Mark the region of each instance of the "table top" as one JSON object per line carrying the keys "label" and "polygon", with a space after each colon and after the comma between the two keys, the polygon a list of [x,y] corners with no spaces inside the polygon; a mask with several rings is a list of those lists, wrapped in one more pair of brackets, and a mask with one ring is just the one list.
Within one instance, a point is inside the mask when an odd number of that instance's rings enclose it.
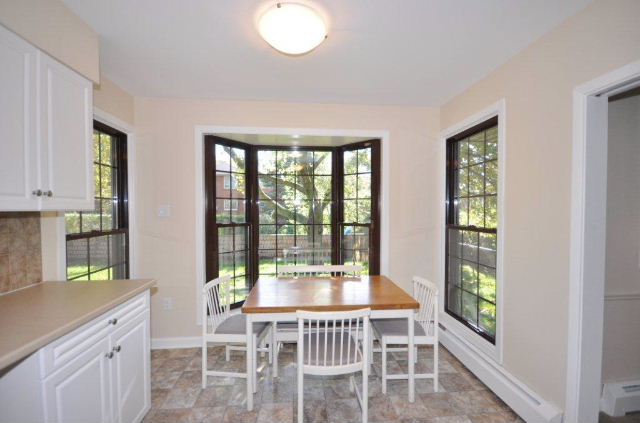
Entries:
{"label": "table top", "polygon": [[388,278],[384,276],[374,275],[356,277],[327,277],[271,278],[260,277],[251,291],[242,308],[243,313],[290,313],[298,310],[317,311],[339,311],[352,310],[369,307],[373,310],[414,309],[419,308],[419,303]]}

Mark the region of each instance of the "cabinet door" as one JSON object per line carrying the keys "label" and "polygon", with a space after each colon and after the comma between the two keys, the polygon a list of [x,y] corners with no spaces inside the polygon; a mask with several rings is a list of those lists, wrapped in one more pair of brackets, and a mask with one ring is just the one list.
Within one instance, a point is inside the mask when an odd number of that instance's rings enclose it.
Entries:
{"label": "cabinet door", "polygon": [[112,385],[114,402],[114,421],[125,423],[141,421],[150,407],[150,364],[149,323],[149,309],[115,331],[111,336],[111,344],[115,353],[112,365]]}
{"label": "cabinet door", "polygon": [[0,97],[0,211],[15,210],[37,210],[40,203],[39,198],[32,192],[39,188],[37,181],[36,120],[36,49],[25,41],[0,25]]}
{"label": "cabinet door", "polygon": [[110,362],[113,361],[105,355],[110,351],[108,339],[104,338],[64,367],[44,380],[45,412],[47,422],[81,423],[92,422],[111,422],[111,402],[109,392]]}
{"label": "cabinet door", "polygon": [[92,83],[86,79],[42,52],[38,52],[38,67],[40,83],[39,104],[41,109],[40,133],[41,167],[42,173],[41,184],[45,193],[42,198],[42,210],[88,210],[94,208],[92,120]]}

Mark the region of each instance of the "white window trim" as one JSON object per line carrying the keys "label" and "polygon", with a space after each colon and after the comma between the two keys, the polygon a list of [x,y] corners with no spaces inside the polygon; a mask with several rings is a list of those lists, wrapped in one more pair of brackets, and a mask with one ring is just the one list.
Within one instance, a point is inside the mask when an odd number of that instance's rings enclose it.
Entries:
{"label": "white window trim", "polygon": [[[440,322],[447,330],[452,332],[470,347],[498,364],[502,364],[503,356],[504,287],[504,236],[506,225],[504,207],[506,172],[506,100],[502,99],[494,104],[441,132],[440,137],[441,158],[440,163],[441,171],[440,198],[442,198],[440,220],[441,224],[439,296]],[[497,244],[496,277],[497,288],[496,297],[496,334],[495,345],[491,343],[451,316],[444,311],[445,297],[445,265],[446,213],[445,208],[446,200],[446,143],[447,139],[461,132],[496,116],[498,117],[498,165]]]}
{"label": "white window trim", "polygon": [[204,161],[204,136],[210,134],[225,134],[286,135],[363,137],[381,139],[381,170],[382,174],[380,192],[381,213],[380,232],[380,270],[383,275],[389,273],[389,245],[390,239],[389,226],[390,220],[389,183],[390,167],[389,163],[390,151],[390,133],[386,130],[321,129],[308,128],[240,127],[235,127],[208,125],[196,125],[194,129],[195,163],[195,209],[196,223],[195,227],[196,245],[196,270],[195,287],[196,303],[195,318],[197,325],[201,325],[202,289],[205,282],[205,206]]}

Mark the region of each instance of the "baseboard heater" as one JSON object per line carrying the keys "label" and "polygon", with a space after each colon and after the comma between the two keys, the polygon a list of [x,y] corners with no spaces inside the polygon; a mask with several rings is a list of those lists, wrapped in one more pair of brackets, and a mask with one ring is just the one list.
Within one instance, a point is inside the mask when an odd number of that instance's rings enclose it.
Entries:
{"label": "baseboard heater", "polygon": [[603,389],[602,397],[600,401],[600,410],[613,417],[619,417],[624,415],[629,412],[640,411],[640,380],[634,380],[632,381],[605,383]]}

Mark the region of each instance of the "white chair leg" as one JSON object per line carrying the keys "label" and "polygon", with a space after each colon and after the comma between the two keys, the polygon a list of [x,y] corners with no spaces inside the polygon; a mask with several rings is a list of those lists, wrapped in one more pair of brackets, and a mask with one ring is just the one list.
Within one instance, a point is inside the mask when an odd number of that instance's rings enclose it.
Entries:
{"label": "white chair leg", "polygon": [[[257,337],[254,333],[253,338],[253,344],[254,348],[251,352],[253,355],[253,376],[252,380],[253,384],[253,393],[257,393]],[[247,353],[251,353],[248,350]]]}
{"label": "white chair leg", "polygon": [[436,341],[433,346],[434,350],[434,364],[433,371],[434,379],[433,377],[434,385],[434,392],[438,392],[438,388],[439,364],[439,351],[438,342]]}
{"label": "white chair leg", "polygon": [[206,340],[203,339],[202,352],[202,366],[201,364],[202,372],[202,389],[206,389],[207,379],[206,371],[207,369],[207,344]]}
{"label": "white chair leg", "polygon": [[362,423],[368,423],[368,377],[369,373],[368,370],[368,366],[363,366],[362,389]]}
{"label": "white chair leg", "polygon": [[273,335],[274,331],[274,327],[272,326],[270,330],[270,335],[271,335],[269,343],[268,356],[268,363],[271,364],[272,364],[273,360],[273,350],[274,350],[273,346],[274,342],[274,337]]}
{"label": "white chair leg", "polygon": [[382,393],[385,394],[387,393],[387,347],[386,342],[384,338],[380,340],[382,347]]}
{"label": "white chair leg", "polygon": [[353,375],[352,374],[349,378],[349,388],[350,392],[354,392],[356,387],[355,386],[355,379]]}
{"label": "white chair leg", "polygon": [[230,350],[228,342],[226,345],[225,343],[226,360],[227,362],[230,361]]}
{"label": "white chair leg", "polygon": [[298,397],[297,401],[298,423],[303,423],[304,408],[303,407],[303,386],[304,382],[303,363],[303,358],[302,345],[298,343],[297,354],[297,397]]}
{"label": "white chair leg", "polygon": [[418,361],[418,346],[415,346],[414,361],[414,363],[417,363]]}

